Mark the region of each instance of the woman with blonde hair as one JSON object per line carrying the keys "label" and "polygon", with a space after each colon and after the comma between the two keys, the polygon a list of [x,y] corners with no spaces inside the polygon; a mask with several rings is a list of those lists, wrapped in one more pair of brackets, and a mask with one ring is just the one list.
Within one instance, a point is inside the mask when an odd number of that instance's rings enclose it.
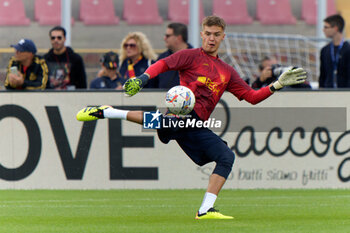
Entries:
{"label": "woman with blonde hair", "polygon": [[121,44],[120,53],[120,73],[122,77],[126,79],[133,78],[140,75],[156,60],[157,56],[152,47],[146,35],[141,32],[131,32],[124,38]]}

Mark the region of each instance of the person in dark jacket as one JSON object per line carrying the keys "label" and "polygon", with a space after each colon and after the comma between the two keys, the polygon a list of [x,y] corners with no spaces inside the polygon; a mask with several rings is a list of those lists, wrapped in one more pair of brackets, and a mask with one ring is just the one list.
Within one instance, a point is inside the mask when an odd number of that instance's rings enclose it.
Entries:
{"label": "person in dark jacket", "polygon": [[15,50],[15,56],[11,57],[7,69],[5,84],[6,89],[13,90],[15,89],[20,90],[42,90],[46,88],[48,77],[48,69],[45,60],[36,54],[37,50],[35,45],[33,41],[28,39],[21,39],[17,44],[11,45]]}
{"label": "person in dark jacket", "polygon": [[49,88],[61,90],[70,89],[83,88],[87,88],[87,83],[84,63],[82,58],[79,54],[75,53],[71,47],[65,46],[66,36],[66,32],[64,28],[60,26],[55,26],[57,27],[52,28],[49,33],[52,47],[44,56],[49,69]]}
{"label": "person in dark jacket", "polygon": [[[188,34],[187,25],[180,23],[170,23],[167,27],[166,32],[164,36],[165,45],[168,50],[159,55],[157,61],[164,58],[169,56],[174,53],[180,50],[194,48],[187,42],[188,38]],[[180,85],[179,79],[179,75],[178,71],[169,71],[161,74],[152,81],[150,85],[155,88],[163,88],[168,89],[175,86]]]}
{"label": "person in dark jacket", "polygon": [[323,30],[326,37],[331,39],[332,41],[322,48],[320,58],[320,67],[319,88],[350,88],[350,47],[348,42],[344,40],[343,31],[345,24],[343,17],[339,15],[333,15],[324,19],[324,26]]}
{"label": "person in dark jacket", "polygon": [[113,89],[122,90],[122,85],[123,85],[125,81],[121,76],[117,70],[119,61],[119,55],[111,51],[109,52],[104,54],[101,59],[101,69],[97,77],[91,81],[90,85],[90,89]]}

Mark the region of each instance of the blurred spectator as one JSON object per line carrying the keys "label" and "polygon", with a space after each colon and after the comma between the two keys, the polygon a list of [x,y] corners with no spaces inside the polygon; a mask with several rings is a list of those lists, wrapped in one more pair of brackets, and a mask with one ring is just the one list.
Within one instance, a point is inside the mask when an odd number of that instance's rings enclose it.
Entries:
{"label": "blurred spectator", "polygon": [[[188,37],[188,33],[187,26],[181,23],[170,23],[167,27],[164,37],[165,45],[168,50],[163,53],[159,55],[158,60],[167,57],[176,52],[185,49],[193,48],[187,41]],[[169,71],[161,74],[155,78],[150,81],[153,81],[153,87],[158,88],[166,88],[168,89],[172,87],[180,84],[178,71]]]}
{"label": "blurred spectator", "polygon": [[320,58],[320,67],[319,88],[343,88],[350,87],[350,48],[349,43],[344,40],[343,31],[345,24],[344,19],[339,15],[333,15],[324,19],[324,26],[323,30],[326,37],[331,39],[332,41],[322,48]]}
{"label": "blurred spectator", "polygon": [[75,53],[71,47],[65,46],[66,36],[66,32],[64,28],[60,26],[56,26],[50,30],[49,34],[51,42],[52,47],[49,52],[44,55],[46,61],[49,69],[49,80],[50,88],[61,90],[67,89],[86,88],[87,86],[86,75],[83,60],[79,54]]}
{"label": "blurred spectator", "polygon": [[266,86],[273,82],[275,79],[276,78],[272,77],[272,69],[271,71],[272,65],[273,65],[277,64],[277,60],[274,58],[266,56],[261,61],[259,65],[259,70],[260,76],[252,83],[252,87],[258,89],[264,86]]}
{"label": "blurred spectator", "polygon": [[6,89],[22,89],[31,90],[40,89],[42,90],[46,88],[48,77],[48,69],[46,63],[44,59],[36,55],[37,50],[35,45],[33,41],[28,39],[21,39],[17,44],[11,45],[15,50],[15,56],[11,58],[8,65],[6,77],[5,84]]}
{"label": "blurred spectator", "polygon": [[[124,38],[121,44],[120,53],[120,74],[122,75],[123,79],[127,79],[135,77],[140,75],[144,73],[147,68],[153,63],[157,56],[152,47],[146,35],[141,32],[131,32]],[[150,87],[148,84],[146,87]]]}
{"label": "blurred spectator", "polygon": [[[276,59],[277,58],[265,56],[261,61],[259,65],[259,69],[260,75],[252,84],[252,88],[257,89],[267,86],[276,80],[286,67],[282,67],[282,66],[278,64],[278,63]],[[288,86],[288,88],[311,88],[310,84],[307,82],[304,83],[291,86]]]}
{"label": "blurred spectator", "polygon": [[117,89],[121,90],[125,80],[122,79],[118,71],[117,71],[119,60],[118,54],[115,53],[111,51],[105,54],[104,54],[102,58],[101,59],[101,64],[102,68],[100,73],[98,77],[91,81],[90,85],[90,89]]}

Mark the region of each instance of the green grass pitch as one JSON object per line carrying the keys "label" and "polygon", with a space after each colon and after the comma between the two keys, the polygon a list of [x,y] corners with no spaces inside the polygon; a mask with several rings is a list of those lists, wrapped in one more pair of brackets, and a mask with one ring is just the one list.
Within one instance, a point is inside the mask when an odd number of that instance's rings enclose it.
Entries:
{"label": "green grass pitch", "polygon": [[202,201],[204,190],[80,190],[0,190],[0,232],[38,233],[43,232],[77,233],[84,232],[119,232],[123,233],[132,232],[142,233],[149,232],[179,233],[190,232],[198,233],[207,232],[231,232],[246,233],[296,232],[301,233],[322,232],[333,233],[350,232],[350,190],[324,190],[222,190],[216,204],[217,208],[224,214],[234,216],[235,220],[194,220],[195,213]]}

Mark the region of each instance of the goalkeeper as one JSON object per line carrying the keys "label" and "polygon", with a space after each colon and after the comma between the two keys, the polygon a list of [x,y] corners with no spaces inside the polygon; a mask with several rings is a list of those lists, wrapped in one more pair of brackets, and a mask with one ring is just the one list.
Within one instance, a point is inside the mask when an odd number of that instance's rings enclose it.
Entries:
{"label": "goalkeeper", "polygon": [[[191,114],[198,119],[207,120],[210,116],[224,91],[229,91],[240,100],[245,100],[253,104],[257,104],[270,96],[274,92],[286,86],[302,83],[306,80],[307,75],[305,71],[301,68],[290,69],[286,71],[272,84],[258,90],[254,90],[244,82],[233,68],[222,61],[218,56],[218,49],[225,36],[225,22],[220,17],[214,16],[208,16],[203,20],[201,33],[202,43],[202,48],[182,50],[153,64],[141,75],[133,79],[129,79],[123,86],[127,95],[132,96],[138,93],[147,82],[150,79],[155,77],[159,74],[171,70],[178,70],[180,77],[180,84],[191,89],[195,95],[196,99],[196,103]],[[198,128],[174,130],[167,128],[157,130],[160,139],[163,143],[167,143],[171,140],[176,140],[179,145],[182,149],[197,165],[201,166],[215,160],[216,166],[209,179],[209,183],[201,205],[196,215],[195,219],[233,219],[233,217],[224,215],[214,208],[214,204],[219,193],[232,169],[235,156],[234,154],[222,139],[207,128]],[[77,119],[83,121],[95,120],[103,118],[113,118],[122,119],[141,124],[143,123],[143,113],[140,111],[127,111],[113,108],[106,106],[91,108],[86,108],[80,111],[77,115]]]}

